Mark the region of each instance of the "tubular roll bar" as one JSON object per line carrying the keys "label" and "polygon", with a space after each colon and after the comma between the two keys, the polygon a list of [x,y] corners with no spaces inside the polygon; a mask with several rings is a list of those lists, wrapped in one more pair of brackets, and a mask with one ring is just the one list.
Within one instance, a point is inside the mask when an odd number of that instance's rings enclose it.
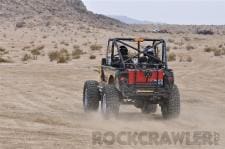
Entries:
{"label": "tubular roll bar", "polygon": [[[135,38],[112,38],[114,39],[109,39],[108,42],[107,53],[107,57],[108,59],[108,55],[110,48],[110,42],[114,42],[112,43],[113,49],[112,49],[114,52],[114,48],[116,45],[117,51],[118,53],[120,58],[122,61],[124,67],[125,69],[125,64],[129,64],[127,63],[125,63],[131,59],[130,57],[128,60],[124,61],[124,60],[120,51],[119,52],[119,47],[118,43],[119,43],[132,49],[138,52],[139,53],[131,58],[138,57],[139,59],[140,54],[144,54],[154,59],[158,60],[157,58],[151,55],[150,55],[144,51],[140,51],[140,44],[141,42],[136,40]],[[163,48],[162,55],[162,64],[166,67],[164,68],[168,68],[167,61],[167,55],[166,42],[162,39],[143,39],[143,43],[145,41],[151,41],[153,42],[153,46],[158,46],[156,45],[162,44],[162,50]],[[138,46],[137,48],[134,47],[124,42],[124,41],[131,42],[137,42]],[[159,65],[158,63],[157,65]]]}

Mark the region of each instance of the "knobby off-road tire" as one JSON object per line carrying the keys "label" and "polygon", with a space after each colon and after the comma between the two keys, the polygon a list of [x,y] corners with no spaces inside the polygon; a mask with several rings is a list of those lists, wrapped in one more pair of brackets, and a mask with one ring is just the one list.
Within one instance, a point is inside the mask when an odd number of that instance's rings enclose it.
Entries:
{"label": "knobby off-road tire", "polygon": [[180,114],[180,95],[178,87],[175,85],[174,85],[168,98],[161,106],[161,111],[164,119],[177,118]]}
{"label": "knobby off-road tire", "polygon": [[83,103],[84,111],[87,112],[97,111],[99,107],[100,96],[98,88],[98,82],[96,81],[86,81],[84,85],[83,96]]}
{"label": "knobby off-road tire", "polygon": [[103,89],[103,94],[101,102],[101,111],[104,118],[107,119],[114,117],[116,117],[119,113],[120,102],[119,99],[120,95],[119,97],[119,93],[118,91],[114,85],[105,85]]}
{"label": "knobby off-road tire", "polygon": [[157,104],[147,104],[149,105],[144,105],[141,109],[142,113],[145,114],[156,113],[157,109]]}

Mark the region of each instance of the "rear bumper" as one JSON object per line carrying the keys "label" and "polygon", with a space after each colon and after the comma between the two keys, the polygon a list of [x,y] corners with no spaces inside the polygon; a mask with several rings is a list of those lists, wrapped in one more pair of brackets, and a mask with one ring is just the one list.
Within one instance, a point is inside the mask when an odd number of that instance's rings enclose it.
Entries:
{"label": "rear bumper", "polygon": [[122,85],[120,89],[124,97],[128,97],[129,98],[141,96],[143,97],[144,96],[149,97],[153,96],[164,97],[168,96],[169,92],[162,86],[158,86],[142,85]]}

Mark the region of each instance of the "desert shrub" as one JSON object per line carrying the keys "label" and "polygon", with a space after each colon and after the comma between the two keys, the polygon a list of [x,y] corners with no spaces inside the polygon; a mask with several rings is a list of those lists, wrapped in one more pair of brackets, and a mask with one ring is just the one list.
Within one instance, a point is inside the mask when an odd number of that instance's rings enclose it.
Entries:
{"label": "desert shrub", "polygon": [[207,52],[212,52],[214,49],[215,48],[209,47],[205,47],[204,51]]}
{"label": "desert shrub", "polygon": [[170,43],[174,43],[176,41],[173,39],[168,39],[169,44]]}
{"label": "desert shrub", "polygon": [[179,42],[173,43],[181,47],[182,46],[185,44],[181,41]]}
{"label": "desert shrub", "polygon": [[218,56],[225,55],[225,48],[220,49],[218,48],[207,47],[203,50],[206,52],[213,52],[214,54],[214,56]]}
{"label": "desert shrub", "polygon": [[58,57],[57,63],[66,63],[70,60],[70,56],[67,50],[63,49],[64,50],[60,50],[59,59]]}
{"label": "desert shrub", "polygon": [[39,50],[39,51],[44,49],[45,47],[46,46],[42,45],[35,48],[38,50]]}
{"label": "desert shrub", "polygon": [[17,22],[16,25],[17,28],[21,28],[25,26],[26,23],[22,21],[21,22]]}
{"label": "desert shrub", "polygon": [[48,37],[45,35],[41,38],[46,39]]}
{"label": "desert shrub", "polygon": [[102,49],[103,47],[102,46],[97,44],[94,44],[90,46],[90,49],[93,51],[98,51]]}
{"label": "desert shrub", "polygon": [[73,55],[72,58],[75,59],[80,59],[81,55]]}
{"label": "desert shrub", "polygon": [[54,48],[57,49],[58,47],[57,43],[56,45],[55,43]]}
{"label": "desert shrub", "polygon": [[9,51],[8,51],[4,48],[0,47],[0,56],[4,55],[9,53]]}
{"label": "desert shrub", "polygon": [[12,61],[11,60],[0,57],[0,63],[12,63]]}
{"label": "desert shrub", "polygon": [[196,34],[197,32],[197,34],[208,35],[213,35],[215,33],[211,30],[197,30]]}
{"label": "desert shrub", "polygon": [[176,46],[174,46],[173,49],[176,50],[179,48]]}
{"label": "desert shrub", "polygon": [[225,48],[222,48],[221,51],[222,51],[221,54],[224,55],[225,55]]}
{"label": "desert shrub", "polygon": [[168,61],[176,61],[176,54],[174,52],[170,52],[168,56]]}
{"label": "desert shrub", "polygon": [[45,23],[46,28],[47,27],[51,25],[51,23],[49,21]]}
{"label": "desert shrub", "polygon": [[84,54],[86,53],[79,49],[75,49],[77,50],[73,50],[72,53],[72,58],[75,59],[79,59],[80,58],[82,54]]}
{"label": "desert shrub", "polygon": [[21,49],[24,51],[30,48],[30,46],[26,46]]}
{"label": "desert shrub", "polygon": [[217,47],[222,48],[223,48],[223,45],[221,44]]}
{"label": "desert shrub", "polygon": [[32,51],[31,49],[31,54],[33,55],[37,55],[36,56],[41,54],[40,50],[34,49]]}
{"label": "desert shrub", "polygon": [[4,51],[3,54],[9,54],[9,51]]}
{"label": "desert shrub", "polygon": [[96,59],[96,56],[94,55],[92,55],[89,57],[91,60]]}
{"label": "desert shrub", "polygon": [[164,29],[162,30],[160,30],[156,33],[170,33],[168,30]]}
{"label": "desert shrub", "polygon": [[189,55],[180,54],[179,56],[178,54],[179,60],[179,62],[192,62],[193,60],[191,56]]}
{"label": "desert shrub", "polygon": [[0,52],[5,52],[7,50],[5,48],[1,47],[0,48]]}
{"label": "desert shrub", "polygon": [[185,34],[185,32],[180,30],[175,32],[177,33],[175,34]]}
{"label": "desert shrub", "polygon": [[187,37],[183,37],[184,40],[187,41],[191,41],[191,38]]}
{"label": "desert shrub", "polygon": [[68,45],[70,44],[64,41],[61,41],[60,45],[61,44],[66,46],[70,46]]}
{"label": "desert shrub", "polygon": [[184,60],[184,56],[182,55],[177,56],[179,57],[179,62],[183,62]]}
{"label": "desert shrub", "polygon": [[187,56],[186,61],[188,62],[192,62],[193,60],[191,56]]}
{"label": "desert shrub", "polygon": [[221,56],[223,52],[222,51],[221,49],[216,49],[213,51],[215,57],[216,56]]}
{"label": "desert shrub", "polygon": [[0,47],[0,56],[3,55],[10,53],[8,52],[10,51],[8,51],[4,48]]}
{"label": "desert shrub", "polygon": [[48,55],[51,62],[53,61],[57,61],[57,60],[59,56],[59,52],[57,51],[52,51],[51,53],[50,51]]}
{"label": "desert shrub", "polygon": [[191,45],[187,45],[186,48],[188,51],[191,50],[195,49],[195,47]]}
{"label": "desert shrub", "polygon": [[23,61],[27,61],[32,59],[32,56],[31,55],[26,53],[22,58],[21,60]]}
{"label": "desert shrub", "polygon": [[78,30],[85,30],[87,28],[85,26],[81,25],[78,27]]}
{"label": "desert shrub", "polygon": [[57,61],[57,63],[67,63],[70,59],[70,55],[68,51],[69,50],[63,49],[59,50],[61,51],[53,51],[48,54],[50,61]]}
{"label": "desert shrub", "polygon": [[81,45],[86,46],[88,45],[88,42],[86,42]]}
{"label": "desert shrub", "polygon": [[80,46],[78,45],[74,45],[73,48],[75,50],[80,50]]}
{"label": "desert shrub", "polygon": [[31,50],[31,54],[35,56],[37,56],[41,54],[41,50],[42,50],[46,47],[43,45],[41,46],[39,46]]}

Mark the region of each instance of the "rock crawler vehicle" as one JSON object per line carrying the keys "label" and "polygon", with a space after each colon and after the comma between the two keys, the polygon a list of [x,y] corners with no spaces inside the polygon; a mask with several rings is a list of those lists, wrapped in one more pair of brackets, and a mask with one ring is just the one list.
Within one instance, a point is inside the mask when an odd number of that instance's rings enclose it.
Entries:
{"label": "rock crawler vehicle", "polygon": [[102,115],[106,118],[119,115],[120,104],[130,104],[141,109],[143,114],[156,113],[157,107],[161,107],[161,112],[164,119],[179,117],[180,111],[180,95],[178,87],[174,84],[174,77],[173,70],[168,68],[167,59],[167,50],[166,43],[163,39],[125,38],[108,39],[108,45],[106,55],[106,57],[102,59],[100,73],[100,82],[91,80],[85,82],[83,93],[83,106],[85,112],[91,112],[101,110]]}

